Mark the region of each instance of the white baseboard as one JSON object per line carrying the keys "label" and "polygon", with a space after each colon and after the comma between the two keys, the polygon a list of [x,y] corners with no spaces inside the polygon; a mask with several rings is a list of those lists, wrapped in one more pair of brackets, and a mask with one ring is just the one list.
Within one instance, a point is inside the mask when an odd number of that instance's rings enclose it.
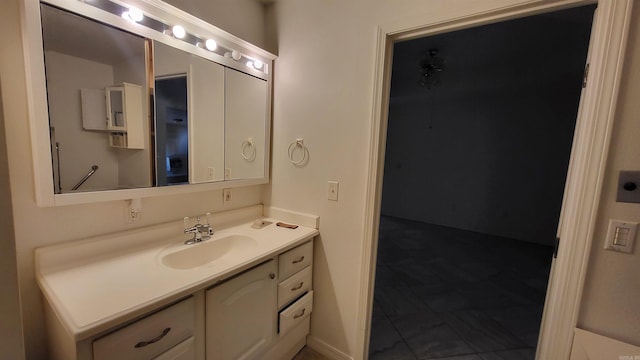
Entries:
{"label": "white baseboard", "polygon": [[316,337],[308,336],[307,339],[307,346],[319,353],[328,357],[334,360],[355,360],[350,356],[332,346]]}

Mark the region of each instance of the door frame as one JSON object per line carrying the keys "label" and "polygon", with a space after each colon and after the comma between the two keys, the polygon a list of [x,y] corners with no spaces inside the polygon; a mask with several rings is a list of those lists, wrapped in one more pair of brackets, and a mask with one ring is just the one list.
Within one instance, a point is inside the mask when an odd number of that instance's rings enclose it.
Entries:
{"label": "door frame", "polygon": [[607,159],[629,28],[633,0],[520,0],[508,1],[488,1],[484,4],[464,7],[451,5],[446,15],[421,14],[377,27],[372,122],[364,226],[363,256],[355,359],[367,359],[368,355],[381,203],[393,49],[394,41],[416,38],[582,5],[598,3],[598,20],[594,21],[590,46],[588,85],[583,90],[578,113],[565,189],[558,233],[561,239],[557,257],[552,263],[536,356],[537,359],[569,359],[574,331],[577,324],[578,316]]}

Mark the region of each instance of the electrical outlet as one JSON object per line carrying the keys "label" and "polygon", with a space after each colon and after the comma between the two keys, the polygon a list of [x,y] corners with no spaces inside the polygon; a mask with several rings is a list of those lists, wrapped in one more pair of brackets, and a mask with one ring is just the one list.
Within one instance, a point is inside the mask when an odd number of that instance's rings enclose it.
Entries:
{"label": "electrical outlet", "polygon": [[141,218],[142,206],[142,198],[134,198],[136,199],[131,199],[125,202],[126,203],[125,210],[125,223],[133,223],[137,221]]}
{"label": "electrical outlet", "polygon": [[232,201],[232,193],[230,188],[228,189],[223,189],[223,202],[224,204],[228,203]]}
{"label": "electrical outlet", "polygon": [[129,203],[125,206],[124,211],[125,224],[126,223],[133,223],[138,221],[141,217],[141,212],[139,209],[133,208],[132,207],[130,203]]}
{"label": "electrical outlet", "polygon": [[338,201],[339,183],[340,182],[334,181],[328,181],[328,185],[327,196],[328,200],[337,201]]}
{"label": "electrical outlet", "polygon": [[215,180],[215,167],[208,167],[207,170],[207,179],[210,181]]}
{"label": "electrical outlet", "polygon": [[225,175],[224,179],[226,180],[230,180],[231,178],[231,168],[225,168]]}

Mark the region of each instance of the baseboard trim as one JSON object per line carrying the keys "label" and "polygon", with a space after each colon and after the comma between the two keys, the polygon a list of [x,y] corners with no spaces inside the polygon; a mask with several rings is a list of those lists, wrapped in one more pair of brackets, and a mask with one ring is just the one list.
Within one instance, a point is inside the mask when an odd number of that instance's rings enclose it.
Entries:
{"label": "baseboard trim", "polygon": [[354,360],[354,358],[348,355],[316,337],[312,336],[307,336],[307,346],[319,353],[330,358],[334,360]]}

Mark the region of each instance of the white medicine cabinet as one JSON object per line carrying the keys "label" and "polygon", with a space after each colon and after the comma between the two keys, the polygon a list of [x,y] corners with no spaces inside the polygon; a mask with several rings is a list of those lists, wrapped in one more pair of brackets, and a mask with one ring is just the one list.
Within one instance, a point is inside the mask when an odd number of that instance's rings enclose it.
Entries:
{"label": "white medicine cabinet", "polygon": [[[272,75],[274,55],[159,0],[106,0],[85,2],[74,0],[43,0],[25,2],[24,20],[27,38],[26,49],[31,85],[28,91],[37,205],[42,207],[118,200],[203,191],[267,183],[269,179]],[[174,49],[172,58],[163,58],[164,47]],[[238,111],[226,113],[224,108],[236,103]],[[205,97],[202,89],[215,89],[210,98]],[[162,64],[171,64],[175,69],[168,71]],[[207,79],[219,78],[220,83],[214,84]],[[179,88],[165,86],[179,83]],[[209,69],[222,76],[210,74]]]}
{"label": "white medicine cabinet", "polygon": [[105,91],[107,118],[107,129],[109,132],[109,146],[116,147],[134,149],[144,149],[145,145],[143,128],[142,93],[141,86],[127,83],[121,84],[123,85],[107,87]]}

